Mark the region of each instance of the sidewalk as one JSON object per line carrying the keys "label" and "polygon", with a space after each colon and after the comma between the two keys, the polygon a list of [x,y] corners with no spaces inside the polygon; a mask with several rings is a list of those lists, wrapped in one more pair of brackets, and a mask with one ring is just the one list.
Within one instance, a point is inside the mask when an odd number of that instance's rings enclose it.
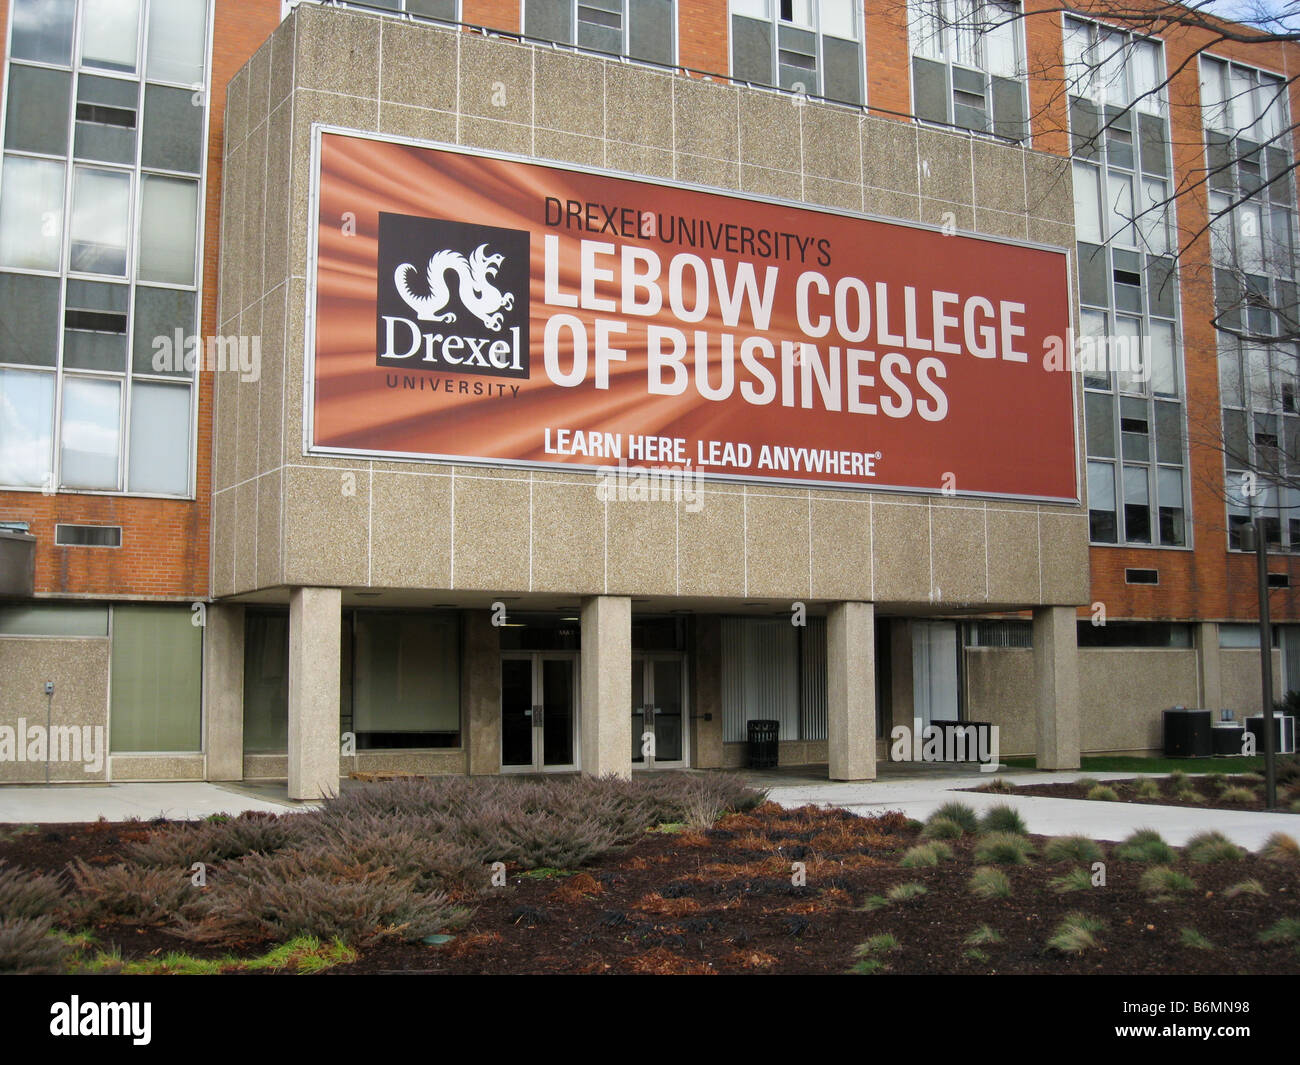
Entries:
{"label": "sidewalk", "polygon": [[304,804],[260,796],[257,789],[201,782],[167,782],[163,783],[115,783],[91,785],[0,785],[0,823],[62,823],[95,821],[102,817],[109,821],[122,821],[132,817],[146,821],[161,817],[176,820],[200,819],[216,813],[238,814],[247,811],[281,813],[308,808]]}
{"label": "sidewalk", "polygon": [[[990,775],[973,772],[968,775],[849,783],[824,782],[771,787],[768,797],[786,808],[808,804],[837,806],[865,816],[896,810],[921,821],[946,802],[959,801],[980,812],[1002,803],[1017,808],[1032,835],[1084,835],[1097,840],[1119,841],[1140,828],[1155,828],[1171,845],[1180,846],[1197,833],[1216,829],[1239,845],[1256,851],[1273,832],[1283,832],[1300,840],[1300,814],[1207,810],[1193,808],[961,791],[990,782]],[[1063,783],[1085,776],[1100,780],[1132,778],[1133,773],[1029,772],[999,775],[1020,786],[1041,783]]]}

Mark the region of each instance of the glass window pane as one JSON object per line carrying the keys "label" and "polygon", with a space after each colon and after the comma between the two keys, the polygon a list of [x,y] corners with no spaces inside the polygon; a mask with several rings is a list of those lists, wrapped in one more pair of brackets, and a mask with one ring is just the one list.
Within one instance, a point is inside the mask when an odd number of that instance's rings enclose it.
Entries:
{"label": "glass window pane", "polygon": [[192,377],[192,370],[186,370],[183,359],[188,343],[195,335],[195,293],[191,292],[141,286],[136,288],[132,364],[134,373],[163,374]]}
{"label": "glass window pane", "polygon": [[67,286],[64,317],[65,323],[63,364],[65,368],[84,369],[121,373],[125,370],[126,355],[128,286],[71,280]]}
{"label": "glass window pane", "polygon": [[1146,393],[1146,353],[1142,348],[1141,319],[1117,316],[1115,323],[1115,334],[1112,344],[1112,364],[1117,373],[1117,385],[1122,392]]}
{"label": "glass window pane", "polygon": [[1154,321],[1150,325],[1151,390],[1154,394],[1164,396],[1175,396],[1179,394],[1174,345],[1174,330],[1172,324]]}
{"label": "glass window pane", "polygon": [[283,751],[287,750],[289,637],[287,613],[262,613],[250,609],[245,616],[244,701],[244,750],[249,751]]}
{"label": "glass window pane", "polygon": [[57,603],[32,605],[13,605],[0,607],[0,635],[90,637],[108,637],[108,606],[88,606]]}
{"label": "glass window pane", "polygon": [[1228,129],[1227,109],[1225,104],[1224,81],[1226,74],[1226,66],[1223,62],[1202,56],[1201,61],[1201,90],[1203,123],[1206,128],[1223,131]]}
{"label": "glass window pane", "polygon": [[[460,725],[459,635],[455,620],[438,615],[414,613],[358,613],[355,619],[354,729],[358,734],[371,733],[366,746],[385,746],[384,733],[458,734]],[[430,734],[428,746],[441,745],[439,738]]]}
{"label": "glass window pane", "polygon": [[1106,247],[1081,242],[1077,245],[1078,263],[1080,282],[1080,297],[1082,302],[1097,307],[1108,307],[1110,302],[1109,256]]}
{"label": "glass window pane", "polygon": [[193,284],[195,276],[195,255],[198,187],[197,182],[145,175],[142,202],[138,275],[141,280],[180,284]]}
{"label": "glass window pane", "polygon": [[1076,228],[1078,239],[1100,245],[1105,239],[1102,229],[1100,202],[1100,172],[1097,167],[1075,161],[1073,165],[1074,197]]}
{"label": "glass window pane", "polygon": [[1107,198],[1109,210],[1109,223],[1112,240],[1120,244],[1133,245],[1137,242],[1133,225],[1134,213],[1134,203],[1132,181],[1128,175],[1111,170],[1108,174]]}
{"label": "glass window pane", "polygon": [[110,749],[115,752],[133,751],[148,752],[196,751],[200,749],[201,677],[202,628],[194,626],[187,606],[114,606],[111,662]]}
{"label": "glass window pane", "polygon": [[11,11],[12,36],[11,57],[15,59],[27,59],[49,64],[69,65],[71,61],[75,0],[13,0]]}
{"label": "glass window pane", "polygon": [[131,428],[128,491],[185,496],[189,491],[191,456],[190,432],[191,392],[188,386],[135,381],[133,385],[131,399]]}
{"label": "glass window pane", "polygon": [[28,269],[55,270],[59,268],[63,226],[64,163],[53,161],[7,156],[0,174],[0,265]]}
{"label": "glass window pane", "polygon": [[82,65],[125,72],[136,71],[139,28],[139,0],[84,0],[82,32]]}
{"label": "glass window pane", "polygon": [[1147,467],[1125,466],[1123,472],[1124,495],[1125,537],[1128,542],[1150,543],[1152,538],[1150,503],[1150,492]]}
{"label": "glass window pane", "polygon": [[1142,196],[1141,211],[1139,220],[1143,243],[1148,251],[1157,254],[1164,254],[1169,251],[1168,196],[1166,183],[1158,179],[1144,178],[1141,182]]}
{"label": "glass window pane", "polygon": [[1156,429],[1156,458],[1161,463],[1183,464],[1183,421],[1181,404],[1164,402],[1154,404]]}
{"label": "glass window pane", "polygon": [[1020,78],[1024,73],[1019,53],[1018,38],[1020,22],[1015,9],[991,4],[986,10],[986,31],[983,38],[984,68],[989,74],[1009,78]]}
{"label": "glass window pane", "polygon": [[52,433],[55,377],[53,373],[39,373],[0,369],[0,484],[22,487],[42,487],[50,484]]}
{"label": "glass window pane", "polygon": [[855,0],[820,0],[819,8],[820,28],[823,33],[849,40],[857,40],[857,35],[854,14]]}
{"label": "glass window pane", "polygon": [[1114,414],[1113,399],[1110,394],[1087,392],[1085,396],[1087,454],[1094,457],[1109,458],[1115,457],[1114,441]]}
{"label": "glass window pane", "polygon": [[66,155],[68,114],[71,77],[69,72],[12,64],[10,68],[6,113],[5,148],[57,155]]}
{"label": "glass window pane", "polygon": [[198,173],[201,165],[202,145],[203,107],[194,105],[194,93],[187,89],[176,89],[152,85],[146,88],[144,106],[142,165],[149,168]]}
{"label": "glass window pane", "polygon": [[135,159],[138,98],[138,84],[132,81],[82,74],[78,80],[74,152],[77,158],[133,165]]}
{"label": "glass window pane", "polygon": [[118,381],[83,378],[66,378],[64,382],[61,434],[61,481],[63,487],[114,491],[119,489],[118,460],[120,441],[120,408],[121,386]]}
{"label": "glass window pane", "polygon": [[1152,114],[1163,114],[1164,91],[1161,87],[1164,77],[1164,68],[1159,45],[1153,42],[1140,40],[1134,42],[1130,63],[1132,69],[1135,103],[1139,110]]}
{"label": "glass window pane", "polygon": [[[675,10],[672,0],[639,0],[629,6],[628,49],[631,57],[671,66],[674,60],[674,42]],[[447,17],[451,20],[455,18],[453,2],[452,11]]]}
{"label": "glass window pane", "polygon": [[150,6],[146,65],[146,74],[149,79],[175,82],[187,85],[198,85],[204,82],[204,66],[207,41],[207,0],[166,0],[165,4],[154,1]]}
{"label": "glass window pane", "polygon": [[1090,539],[1097,542],[1113,543],[1117,540],[1116,505],[1114,475],[1114,466],[1110,463],[1089,462],[1087,466],[1088,500],[1090,527]]}
{"label": "glass window pane", "polygon": [[0,362],[53,367],[57,363],[59,282],[54,278],[20,274],[0,273]]}
{"label": "glass window pane", "polygon": [[1085,387],[1110,389],[1110,360],[1106,343],[1107,331],[1107,317],[1105,312],[1082,310],[1080,314],[1080,328],[1079,361],[1084,375]]}
{"label": "glass window pane", "polygon": [[129,220],[130,174],[83,168],[77,168],[74,178],[70,247],[70,269],[74,271],[125,276]]}

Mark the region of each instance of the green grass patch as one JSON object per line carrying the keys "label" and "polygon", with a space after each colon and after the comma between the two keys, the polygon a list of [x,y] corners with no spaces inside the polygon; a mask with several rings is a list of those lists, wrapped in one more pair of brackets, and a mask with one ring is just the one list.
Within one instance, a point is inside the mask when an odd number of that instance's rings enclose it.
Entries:
{"label": "green grass patch", "polygon": [[937,818],[926,823],[920,834],[922,839],[931,840],[947,840],[961,837],[965,832],[960,824],[947,818]]}
{"label": "green grass patch", "polygon": [[1196,883],[1184,873],[1166,866],[1152,866],[1144,871],[1139,880],[1140,889],[1157,901],[1172,899],[1177,895],[1195,890]]}
{"label": "green grass patch", "polygon": [[1266,896],[1268,892],[1256,878],[1250,878],[1230,886],[1223,891],[1223,896],[1227,898],[1234,898],[1245,895]]}
{"label": "green grass patch", "polygon": [[959,824],[964,834],[975,834],[978,830],[978,816],[972,807],[964,803],[952,801],[941,806],[927,819],[927,823],[932,823],[938,820],[947,820]]}
{"label": "green grass patch", "polygon": [[882,895],[876,894],[866,898],[863,903],[858,909],[862,912],[873,912],[885,908],[890,904],[890,900]]}
{"label": "green grass patch", "polygon": [[1146,778],[1139,781],[1134,790],[1135,797],[1146,799],[1158,799],[1163,798],[1163,793],[1160,785],[1157,780],[1150,778]]}
{"label": "green grass patch", "polygon": [[1260,856],[1271,861],[1291,862],[1300,861],[1300,845],[1295,838],[1285,833],[1278,832],[1270,835],[1259,852]]}
{"label": "green grass patch", "polygon": [[1023,836],[1011,833],[993,832],[980,838],[974,850],[975,861],[986,864],[1007,865],[1020,865],[1027,864],[1033,852],[1030,842]]}
{"label": "green grass patch", "polygon": [[1232,842],[1216,829],[1200,833],[1188,840],[1183,849],[1186,857],[1194,863],[1203,864],[1242,860],[1246,855],[1246,851]]}
{"label": "green grass patch", "polygon": [[927,894],[928,890],[925,885],[918,882],[908,882],[892,886],[887,890],[886,897],[889,901],[903,903],[917,901]]}
{"label": "green grass patch", "polygon": [[1018,810],[1007,804],[999,804],[988,809],[980,820],[980,831],[987,833],[1011,833],[1021,835],[1027,834],[1027,829],[1024,821]]}
{"label": "green grass patch", "polygon": [[968,883],[968,889],[979,898],[987,900],[998,898],[1005,898],[1012,896],[1012,889],[1010,880],[1006,873],[996,867],[984,866],[975,870]]}
{"label": "green grass patch", "polygon": [[[1083,772],[1128,773],[1136,774],[1151,773],[1169,774],[1173,772],[1198,773],[1222,772],[1223,762],[1222,758],[1178,758],[1094,755],[1082,757],[1080,767]],[[1261,772],[1264,768],[1262,755],[1233,759],[1233,766],[1243,772]],[[1003,758],[1002,762],[1009,767],[1037,769],[1036,759],[1032,756]]]}
{"label": "green grass patch", "polygon": [[1249,804],[1258,801],[1259,796],[1254,789],[1238,786],[1230,786],[1223,789],[1219,796],[1221,802],[1236,804]]}
{"label": "green grass patch", "polygon": [[1169,844],[1165,842],[1158,832],[1152,829],[1139,829],[1134,832],[1115,848],[1115,856],[1122,860],[1154,864],[1167,864],[1177,860],[1177,854]]}
{"label": "green grass patch", "polygon": [[1295,944],[1300,943],[1300,918],[1294,917],[1284,917],[1279,919],[1269,928],[1259,934],[1258,938],[1261,943],[1270,944],[1274,943],[1289,944]]}
{"label": "green grass patch", "polygon": [[[159,956],[124,962],[118,948],[79,959],[71,966],[75,973],[118,973],[124,975],[211,975],[229,973],[287,972],[304,975],[322,972],[335,966],[357,961],[358,953],[337,939],[323,944],[316,936],[305,935],[296,937],[257,956],[244,958],[227,955],[217,958],[200,958],[181,952],[171,952]],[[93,937],[84,937],[84,941],[93,944]]]}
{"label": "green grass patch", "polygon": [[574,876],[576,871],[544,866],[520,872],[518,875],[524,878],[536,880],[542,880]]}
{"label": "green grass patch", "polygon": [[1086,799],[1094,801],[1119,801],[1119,795],[1113,787],[1103,784],[1097,784],[1089,789],[1085,796]]}
{"label": "green grass patch", "polygon": [[952,848],[940,841],[932,841],[914,846],[907,851],[899,862],[900,868],[922,868],[939,866],[940,862],[952,858],[953,854]]}
{"label": "green grass patch", "polygon": [[986,924],[978,927],[966,937],[964,941],[965,945],[973,947],[983,946],[1001,943],[1003,939],[1002,935],[995,929]]}
{"label": "green grass patch", "polygon": [[1062,876],[1050,880],[1049,885],[1058,893],[1089,890],[1093,886],[1090,870],[1080,867],[1071,870]]}
{"label": "green grass patch", "polygon": [[1181,945],[1188,948],[1207,951],[1215,949],[1213,943],[1195,928],[1185,927],[1180,930],[1179,939]]}
{"label": "green grass patch", "polygon": [[1058,953],[1080,955],[1101,945],[1096,935],[1103,930],[1105,924],[1101,920],[1078,911],[1065,915],[1046,944],[1049,949]]}
{"label": "green grass patch", "polygon": [[1052,838],[1045,846],[1043,852],[1043,860],[1051,862],[1074,861],[1089,863],[1103,860],[1104,856],[1102,848],[1093,840],[1083,835],[1073,835]]}

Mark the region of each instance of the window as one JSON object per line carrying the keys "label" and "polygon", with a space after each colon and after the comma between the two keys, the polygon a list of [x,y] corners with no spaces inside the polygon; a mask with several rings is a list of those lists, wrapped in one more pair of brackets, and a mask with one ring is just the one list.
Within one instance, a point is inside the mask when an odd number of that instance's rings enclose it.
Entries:
{"label": "window", "polygon": [[1025,141],[1029,136],[1025,52],[1020,4],[1001,0],[909,0],[908,6],[912,64],[913,111],[919,119],[997,135],[1015,141]]}
{"label": "window", "polygon": [[1158,622],[1136,622],[1118,621],[1096,626],[1086,620],[1077,622],[1077,643],[1080,648],[1150,648],[1189,649],[1193,647],[1192,628],[1189,624]]}
{"label": "window", "polygon": [[848,0],[732,0],[731,5],[731,74],[736,80],[780,88],[851,105],[864,103],[861,4]]}
{"label": "window", "polygon": [[788,617],[780,618],[722,618],[722,702],[724,742],[744,742],[747,737],[747,721],[767,719],[779,721],[781,740],[820,740],[826,738],[826,631],[824,618],[809,618],[806,627],[791,626]]}
{"label": "window", "polygon": [[198,324],[198,263],[206,121],[206,67],[211,15],[209,0],[10,0],[13,45],[5,67],[3,153],[0,157],[0,442],[0,486],[188,497],[192,491],[195,448],[193,372],[155,371],[151,360],[156,336],[195,335]]}
{"label": "window", "polygon": [[1300,551],[1300,494],[1292,487],[1300,476],[1300,397],[1296,380],[1300,372],[1294,339],[1299,319],[1296,283],[1296,210],[1287,103],[1288,82],[1279,76],[1204,56],[1201,60],[1201,96],[1215,289],[1217,337],[1230,549],[1240,549],[1240,529],[1255,517],[1263,517],[1269,542],[1281,550]]}
{"label": "window", "polygon": [[[358,750],[451,748],[460,746],[460,628],[458,615],[425,611],[347,611],[341,617],[340,732],[354,732]],[[283,753],[287,748],[289,628],[288,613],[281,609],[249,609],[245,618],[244,697],[244,747],[247,752]]]}
{"label": "window", "polygon": [[529,37],[572,45],[584,49],[672,66],[675,61],[675,13],[673,0],[524,0],[524,34]]}
{"label": "window", "polygon": [[1172,194],[1169,132],[1162,101],[1163,54],[1159,43],[1067,16],[1065,20],[1065,54],[1072,156],[1080,298],[1080,331],[1076,348],[1076,367],[1084,379],[1090,538],[1096,544],[1187,545],[1185,440],[1177,285],[1169,206]]}
{"label": "window", "polygon": [[1032,648],[1032,622],[1027,620],[979,620],[965,623],[965,646],[969,648],[1006,648],[1027,649]]}
{"label": "window", "polygon": [[188,605],[174,606],[119,606],[113,608],[110,716],[110,749],[114,752],[185,752],[201,750],[201,682],[202,628],[194,626]]}

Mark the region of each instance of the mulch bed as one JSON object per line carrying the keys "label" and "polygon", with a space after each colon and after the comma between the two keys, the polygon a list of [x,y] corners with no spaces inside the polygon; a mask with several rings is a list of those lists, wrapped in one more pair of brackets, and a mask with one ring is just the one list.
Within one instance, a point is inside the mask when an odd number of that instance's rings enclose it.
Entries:
{"label": "mulch bed", "polygon": [[[1177,864],[1196,882],[1196,891],[1175,901],[1151,902],[1137,887],[1145,865],[1117,860],[1106,844],[1108,886],[1058,895],[1047,883],[1079,863],[1004,867],[1013,885],[1012,897],[987,901],[972,896],[966,886],[975,864],[970,837],[950,841],[956,856],[934,868],[901,869],[897,861],[919,832],[898,813],[871,819],[811,807],[790,811],[766,804],[747,814],[730,816],[709,832],[650,832],[633,846],[567,876],[532,878],[512,869],[506,885],[483,896],[470,923],[445,945],[408,944],[384,938],[362,948],[358,962],[333,968],[331,973],[844,973],[854,964],[854,947],[875,934],[892,933],[900,947],[881,957],[890,973],[1300,973],[1300,946],[1258,943],[1258,933],[1283,916],[1300,917],[1300,862],[1274,862],[1254,856],[1213,865]],[[149,830],[147,824],[46,825],[24,834],[0,833],[0,859],[33,869],[59,871],[74,855],[90,862],[114,861],[125,843]],[[94,930],[102,943],[118,945],[127,960],[178,949],[209,958],[230,949],[200,949],[158,928],[114,924]],[[1099,948],[1077,957],[1054,954],[1045,947],[1059,919],[1078,909],[1105,921]],[[922,898],[870,911],[859,909],[866,900],[908,881],[926,885]],[[987,960],[968,957],[965,937],[985,923],[1000,932],[1003,942],[981,947]],[[1224,889],[1248,878],[1259,880],[1268,894],[1224,898]],[[1211,939],[1215,950],[1182,947],[1179,933],[1190,926]],[[806,886],[791,884],[793,862],[805,863]],[[1032,836],[1036,851],[1046,841]]]}
{"label": "mulch bed", "polygon": [[[1231,787],[1243,787],[1254,792],[1256,797],[1252,802],[1224,802],[1219,799],[1220,789],[1213,780],[1202,776],[1188,776],[1180,786],[1174,787],[1167,778],[1138,778],[1098,781],[1104,786],[1114,789],[1117,795],[1116,801],[1141,804],[1244,811],[1265,811],[1264,786],[1250,777],[1233,775],[1222,778],[1225,785]],[[1016,786],[1013,793],[1021,795],[1078,799],[1087,799],[1090,786],[1080,786],[1075,783],[1048,783]],[[1272,812],[1290,812],[1290,803],[1300,798],[1300,783],[1279,784],[1277,788],[1278,805]],[[1140,797],[1135,789],[1145,779],[1153,780],[1161,789],[1160,797]],[[1200,795],[1203,801],[1198,803],[1177,798],[1177,791],[1189,786]],[[989,791],[987,784],[966,791]]]}

